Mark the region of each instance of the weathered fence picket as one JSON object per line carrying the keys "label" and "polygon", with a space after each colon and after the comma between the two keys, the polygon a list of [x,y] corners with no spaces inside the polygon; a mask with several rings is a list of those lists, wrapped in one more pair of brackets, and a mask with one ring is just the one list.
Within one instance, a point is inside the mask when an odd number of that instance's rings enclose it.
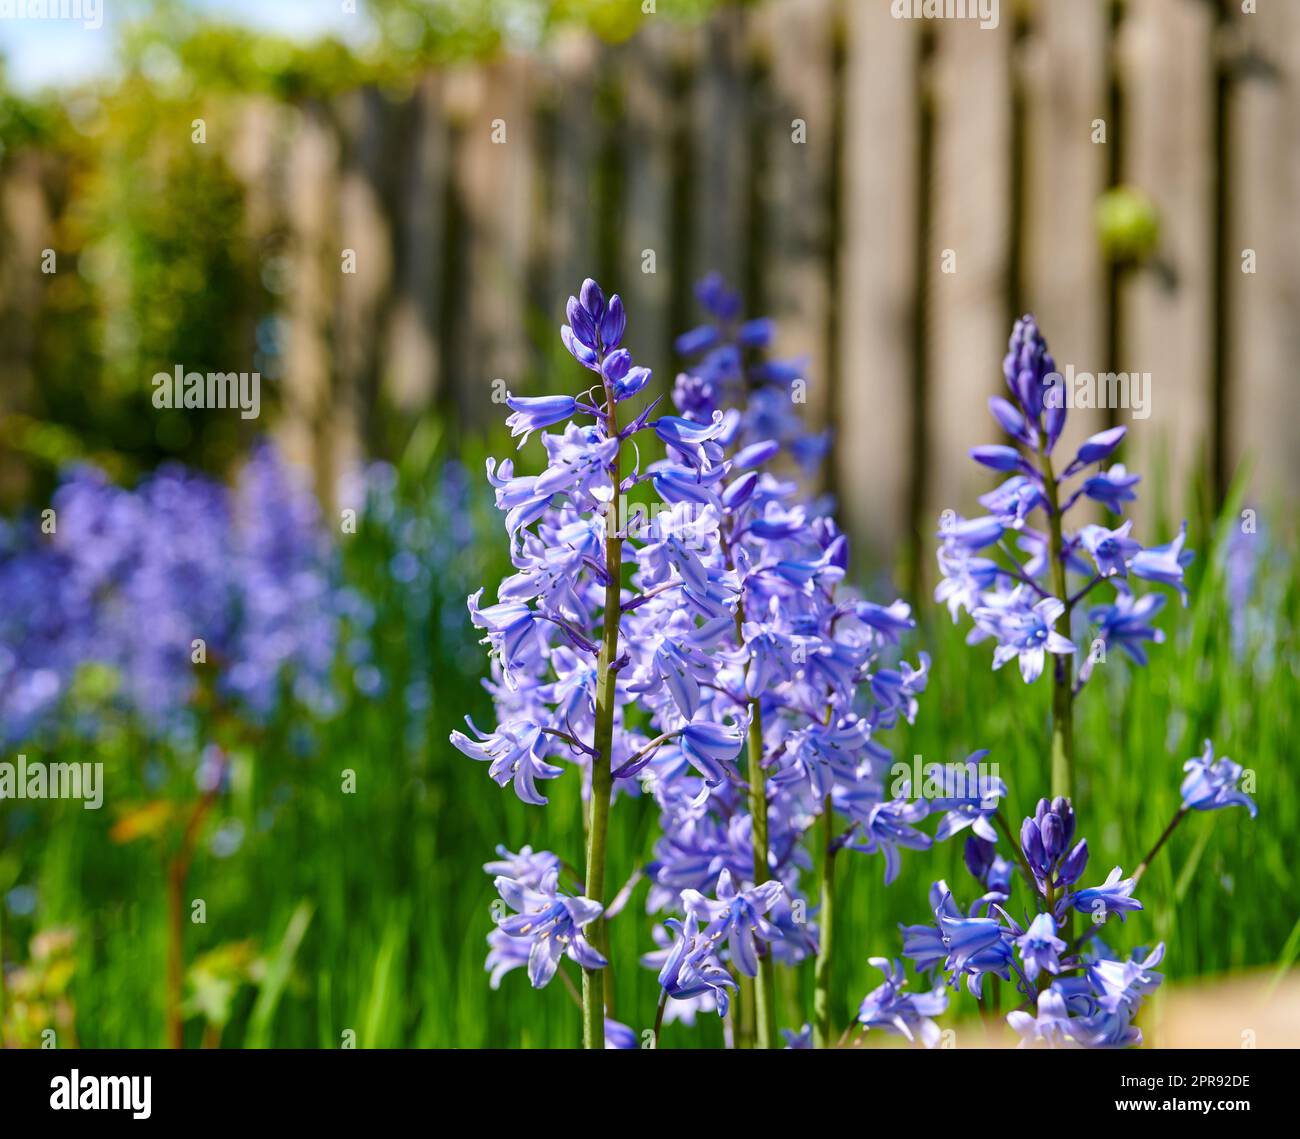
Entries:
{"label": "weathered fence picket", "polygon": [[[830,424],[838,438],[827,478],[851,535],[887,571],[910,539],[927,568],[940,510],[974,511],[976,494],[995,483],[969,464],[968,447],[997,437],[986,410],[1016,311],[1035,310],[1060,365],[1093,375],[1114,370],[1151,374],[1151,417],[1136,422],[1128,409],[1076,411],[1065,448],[1111,421],[1133,426],[1126,456],[1170,508],[1143,507],[1142,532],[1198,514],[1188,486],[1219,491],[1244,459],[1256,462],[1250,501],[1265,504],[1300,481],[1300,419],[1290,412],[1291,362],[1300,357],[1300,107],[1300,3],[1261,3],[1256,13],[1196,0],[1044,0],[1004,5],[996,29],[959,19],[894,20],[887,0],[774,0],[764,5],[725,5],[696,25],[651,16],[628,42],[610,45],[571,29],[537,50],[433,70],[402,96],[371,90],[294,105],[247,97],[222,144],[248,193],[244,227],[280,284],[277,314],[286,328],[280,433],[293,457],[311,464],[324,491],[363,449],[401,444],[401,426],[434,405],[464,431],[498,422],[493,386],[533,391],[554,348],[540,340],[587,272],[625,293],[633,316],[628,342],[665,391],[676,369],[670,339],[698,316],[684,287],[715,270],[780,321],[780,351],[807,356],[811,421]],[[0,327],[6,330],[5,409],[22,411],[28,331],[42,292],[38,253],[59,225],[57,195],[40,196],[41,165],[9,158],[0,177],[6,243],[0,255]],[[1097,198],[1119,182],[1145,193],[1160,214],[1156,260],[1113,275],[1098,238]],[[340,256],[356,249],[357,274],[340,273]]]}

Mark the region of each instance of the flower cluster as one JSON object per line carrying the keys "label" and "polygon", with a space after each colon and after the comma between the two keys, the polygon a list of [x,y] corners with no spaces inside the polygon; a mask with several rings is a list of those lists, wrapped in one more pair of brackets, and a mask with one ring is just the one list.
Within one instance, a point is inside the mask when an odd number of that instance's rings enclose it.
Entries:
{"label": "flower cluster", "polygon": [[[933,923],[903,927],[903,956],[911,960],[930,990],[908,994],[899,964],[876,959],[887,981],[864,1001],[858,1023],[865,1029],[881,1028],[933,1046],[940,1037],[931,1019],[943,984],[984,1000],[986,984],[1009,985],[1023,1003],[1006,1017],[1025,1045],[1093,1047],[1138,1044],[1143,1037],[1133,1022],[1143,998],[1159,984],[1164,945],[1118,957],[1096,935],[1110,919],[1144,908],[1133,893],[1151,860],[1188,812],[1241,804],[1256,814],[1239,765],[1216,757],[1208,740],[1202,757],[1187,761],[1180,806],[1158,841],[1129,877],[1116,865],[1101,884],[1081,886],[1090,856],[1086,839],[1076,839],[1076,816],[1069,794],[1073,776],[1073,704],[1098,657],[1090,652],[1075,684],[1068,658],[1077,649],[1070,637],[1070,612],[1096,586],[1107,581],[1117,590],[1114,603],[1091,610],[1104,644],[1116,644],[1138,663],[1146,663],[1145,643],[1163,640],[1149,620],[1165,599],[1156,593],[1137,598],[1129,586],[1131,576],[1173,586],[1187,603],[1183,572],[1192,555],[1183,549],[1185,529],[1167,546],[1146,550],[1130,536],[1131,521],[1110,529],[1092,523],[1070,534],[1062,518],[1084,496],[1119,514],[1138,480],[1118,464],[1099,470],[1123,439],[1123,427],[1090,437],[1057,476],[1051,458],[1066,421],[1060,377],[1031,316],[1016,323],[1003,369],[1015,403],[995,396],[991,411],[1015,444],[976,447],[974,459],[1011,477],[980,500],[990,513],[973,519],[951,519],[941,532],[939,601],[947,604],[954,621],[964,608],[975,621],[968,642],[995,640],[994,669],[1016,659],[1026,683],[1042,675],[1048,655],[1054,655],[1051,754],[1052,799],[1040,799],[1033,814],[1024,818],[1010,859],[999,853],[997,831],[986,818],[974,825],[965,850],[965,865],[982,892],[963,910],[945,881],[934,882],[929,900]],[[1011,891],[1017,875],[1031,896],[1033,908],[1011,915]],[[1027,524],[1040,510],[1045,521],[1041,532]],[[1092,919],[1089,929],[1075,933],[1080,916]],[[1024,561],[1007,545],[1013,533]],[[997,813],[1003,834],[1012,842],[1010,829]],[[983,555],[994,547],[1004,560]],[[1070,574],[1083,581],[1073,590]]]}
{"label": "flower cluster", "polygon": [[[596,381],[577,395],[508,396],[509,428],[521,445],[538,432],[545,465],[535,474],[490,460],[486,470],[508,533],[513,570],[486,603],[481,588],[468,599],[470,615],[490,650],[491,729],[452,733],[452,743],[528,804],[547,803],[547,783],[579,768],[585,806],[585,874],[551,852],[509,854],[487,867],[505,904],[488,939],[493,983],[520,965],[540,988],[570,959],[582,969],[584,1043],[635,1044],[635,1033],[607,1017],[600,971],[614,968],[603,924],[622,911],[635,881],[648,879],[647,911],[662,918],[642,963],[659,977],[658,1025],[715,1011],[726,1019],[736,989],[753,985],[757,1044],[774,1046],[772,969],[817,955],[816,1023],[786,1037],[793,1046],[833,1044],[828,1010],[829,941],[810,920],[805,877],[820,876],[820,922],[832,917],[831,864],[842,850],[881,855],[887,884],[897,876],[901,854],[968,831],[965,862],[983,891],[964,912],[942,881],[931,892],[934,924],[905,928],[903,953],[927,981],[909,992],[901,963],[876,958],[886,980],[862,1002],[857,1023],[934,1044],[951,987],[982,995],[987,975],[1015,986],[1038,1019],[1019,1009],[1010,1023],[1032,1040],[1097,1044],[1135,1041],[1132,1019],[1162,951],[1117,962],[1093,936],[1070,933],[1075,914],[1103,922],[1141,907],[1132,894],[1146,862],[1127,880],[1118,868],[1100,885],[1079,887],[1089,856],[1067,796],[1039,803],[1010,858],[996,848],[1006,786],[983,775],[981,750],[921,789],[890,778],[889,730],[915,717],[930,663],[900,660],[899,641],[914,625],[906,603],[872,604],[847,589],[848,539],[775,468],[777,457],[816,458],[790,413],[798,366],[765,361],[771,324],[739,319],[740,300],[712,278],[698,290],[711,321],[678,339],[689,362],[672,388],[677,414],[660,413],[649,373],[621,347],[627,314],[590,279],[568,303],[562,343]],[[994,413],[1039,465],[1011,447],[979,449],[976,458],[1015,475],[991,497],[990,514],[945,529],[939,598],[974,615],[977,638],[997,639],[996,666],[1018,656],[1026,680],[1041,673],[1046,655],[1075,649],[1054,626],[1099,581],[1121,579],[1115,610],[1138,622],[1151,608],[1126,593],[1129,574],[1183,587],[1181,538],[1167,550],[1141,550],[1123,527],[1064,536],[1058,518],[1081,495],[1114,502],[1129,493],[1122,467],[1092,477],[1059,509],[1061,486],[1111,454],[1123,432],[1094,437],[1056,479],[1049,458],[1065,418],[1045,389],[1053,364],[1031,320],[1017,325],[1007,372],[1018,406],[997,399]],[[604,881],[610,806],[622,796],[652,799],[661,829],[650,860],[611,901]],[[1239,768],[1210,754],[1189,769],[1186,810],[1236,802]],[[1014,530],[1031,561],[1002,566],[979,555]],[[1018,924],[1007,909],[1017,868],[1033,895],[1035,912]],[[1136,647],[1144,637],[1113,616],[1109,635]],[[1048,516],[1048,534],[1029,530],[1025,521],[1040,507]],[[1066,571],[1092,575],[1074,595],[1065,591]],[[821,859],[812,858],[809,836],[818,827]],[[940,820],[931,836],[917,826],[931,814]],[[1037,583],[1051,569],[1055,593]]]}
{"label": "flower cluster", "polygon": [[673,400],[685,418],[707,422],[716,410],[734,410],[741,420],[736,435],[738,446],[771,439],[795,460],[804,475],[811,475],[828,456],[830,432],[811,433],[796,409],[805,396],[804,359],[771,359],[766,355],[776,334],[772,320],[766,318],[742,319],[742,299],[715,273],[696,284],[696,297],[708,318],[706,322],[676,338],[675,348],[689,363],[676,377]]}
{"label": "flower cluster", "polygon": [[[1077,652],[1071,620],[1078,604],[1103,582],[1115,589],[1112,602],[1091,607],[1086,614],[1094,629],[1090,642],[1120,649],[1138,664],[1146,664],[1146,644],[1164,640],[1152,619],[1165,602],[1162,594],[1134,594],[1134,578],[1173,587],[1187,604],[1183,571],[1194,555],[1185,548],[1186,523],[1171,543],[1146,548],[1131,536],[1131,518],[1113,527],[1087,523],[1072,533],[1063,526],[1069,510],[1082,500],[1092,500],[1117,517],[1136,496],[1132,488],[1141,479],[1118,462],[1102,469],[1122,442],[1127,428],[1117,426],[1088,438],[1058,474],[1053,455],[1067,418],[1063,381],[1032,316],[1017,320],[1002,369],[1012,398],[991,397],[989,409],[1011,442],[973,448],[971,458],[1008,477],[999,487],[979,498],[988,513],[971,519],[947,515],[939,534],[938,560],[942,578],[934,594],[956,620],[963,609],[974,621],[968,642],[995,641],[994,669],[1016,660],[1026,683],[1040,677],[1048,654],[1060,657]],[[1099,655],[1094,649],[1079,666],[1078,684],[1085,683]]]}
{"label": "flower cluster", "polygon": [[[800,843],[819,817],[844,818],[834,845],[884,854],[887,878],[894,877],[899,847],[925,848],[931,840],[913,827],[929,806],[885,794],[890,755],[880,736],[915,713],[928,671],[895,659],[898,640],[913,624],[906,604],[874,605],[845,590],[848,543],[830,518],[819,515],[770,464],[784,449],[813,458],[787,419],[797,367],[762,358],[772,332],[767,321],[739,322],[739,301],[712,279],[699,290],[713,321],[680,339],[680,350],[695,358],[674,384],[678,415],[657,414],[659,399],[623,410],[646,389],[651,374],[620,347],[626,319],[621,302],[589,280],[569,302],[562,340],[577,362],[600,378],[596,386],[576,395],[508,398],[510,430],[522,440],[539,431],[547,465],[539,474],[517,474],[510,459],[487,468],[511,543],[514,574],[501,583],[491,605],[478,592],[469,599],[470,616],[489,646],[497,722],[490,731],[453,732],[452,742],[528,803],[546,803],[545,784],[576,764],[603,811],[606,778],[616,795],[651,794],[659,810],[662,834],[648,867],[648,908],[667,919],[661,950],[646,957],[679,1010],[726,1009],[730,973],[754,977],[766,962],[797,963],[818,948],[799,881],[812,862]],[[653,436],[664,456],[646,463],[643,449]],[[502,961],[495,934],[493,969]]]}
{"label": "flower cluster", "polygon": [[[964,988],[981,999],[987,979],[1009,983],[1023,1003],[1005,1018],[1024,1046],[1114,1047],[1141,1044],[1142,1034],[1133,1022],[1144,998],[1162,982],[1156,970],[1166,952],[1163,943],[1118,956],[1097,936],[1109,920],[1144,908],[1133,892],[1160,842],[1128,878],[1117,865],[1100,885],[1080,886],[1088,866],[1087,840],[1075,838],[1076,820],[1072,803],[1060,798],[1040,800],[1033,815],[1024,818],[1011,861],[998,855],[996,844],[973,834],[967,840],[965,863],[981,892],[964,910],[943,880],[932,884],[929,901],[933,922],[902,927],[903,953],[928,989],[909,994],[900,964],[872,958],[886,974],[886,983],[865,998],[858,1019],[864,1030],[879,1028],[935,1047],[940,1036],[931,1018],[946,1006],[945,988]],[[1238,786],[1243,769],[1225,759],[1213,764],[1213,749],[1208,740],[1204,757],[1187,761],[1182,805],[1169,830],[1188,810],[1243,805],[1255,814],[1255,803]],[[1028,891],[1033,909],[1019,920],[1012,916],[1010,899],[1016,879]],[[1076,931],[1074,914],[1090,919],[1088,926]]]}
{"label": "flower cluster", "polygon": [[317,710],[328,711],[333,700],[330,673],[341,639],[340,622],[350,609],[348,595],[337,588],[315,500],[267,446],[249,460],[234,490],[178,466],[164,466],[131,491],[115,485],[99,470],[85,465],[69,471],[55,492],[47,523],[11,524],[0,532],[0,593],[7,599],[0,621],[0,718],[9,739],[26,739],[52,727],[81,668],[96,664],[108,667],[116,679],[116,702],[158,734],[176,738],[192,735],[191,699],[197,687],[196,654],[217,667],[217,692],[257,721],[265,718],[279,698],[281,679],[292,676],[293,697]]}

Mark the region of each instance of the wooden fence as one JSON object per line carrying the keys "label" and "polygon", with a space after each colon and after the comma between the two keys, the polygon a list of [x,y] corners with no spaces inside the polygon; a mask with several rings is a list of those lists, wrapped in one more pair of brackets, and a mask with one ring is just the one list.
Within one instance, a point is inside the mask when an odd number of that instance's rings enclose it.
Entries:
{"label": "wooden fence", "polygon": [[[807,356],[812,416],[838,433],[830,482],[858,542],[888,562],[904,538],[930,534],[943,508],[968,511],[985,480],[965,456],[970,445],[997,439],[986,398],[1002,389],[1001,361],[1014,315],[1034,311],[1063,369],[1151,374],[1151,415],[1078,410],[1067,443],[1114,422],[1132,423],[1129,465],[1147,473],[1163,464],[1172,508],[1195,476],[1218,494],[1243,458],[1255,459],[1254,494],[1290,494],[1300,479],[1300,429],[1290,396],[1300,337],[1300,2],[1189,0],[1002,0],[995,30],[968,19],[894,19],[889,0],[774,0],[719,10],[706,24],[687,26],[651,15],[630,42],[609,46],[578,32],[562,35],[537,53],[427,74],[408,99],[360,89],[334,101],[292,106],[249,98],[228,144],[230,162],[248,188],[250,239],[278,227],[288,234],[283,437],[327,479],[360,452],[384,448],[387,425],[439,403],[469,432],[502,413],[490,400],[495,378],[522,394],[572,386],[573,370],[556,371],[553,346],[565,299],[589,273],[627,298],[633,354],[672,382],[671,336],[695,322],[690,282],[713,269],[746,292],[749,310],[780,319],[780,350]],[[1135,186],[1158,211],[1160,244],[1147,264],[1118,267],[1104,256],[1096,219],[1098,198],[1115,185]],[[355,250],[357,272],[340,273],[341,250]]]}

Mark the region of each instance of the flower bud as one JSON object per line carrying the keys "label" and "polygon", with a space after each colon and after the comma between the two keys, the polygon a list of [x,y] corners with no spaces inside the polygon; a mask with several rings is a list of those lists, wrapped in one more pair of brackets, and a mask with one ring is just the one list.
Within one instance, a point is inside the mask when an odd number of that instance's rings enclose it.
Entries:
{"label": "flower bud", "polygon": [[1060,817],[1054,812],[1048,812],[1044,817],[1040,826],[1040,830],[1046,862],[1049,867],[1055,864],[1064,850],[1064,825]]}
{"label": "flower bud", "polygon": [[582,306],[592,319],[593,323],[599,321],[603,313],[605,305],[604,295],[598,284],[592,278],[586,278],[583,283],[580,292],[580,298]]}
{"label": "flower bud", "polygon": [[1087,840],[1082,838],[1061,864],[1058,874],[1058,878],[1063,885],[1070,886],[1082,876],[1088,860]]}
{"label": "flower bud", "polygon": [[1037,874],[1041,874],[1046,871],[1048,864],[1046,859],[1039,827],[1035,819],[1026,817],[1022,824],[1020,835],[1022,850],[1032,870]]}

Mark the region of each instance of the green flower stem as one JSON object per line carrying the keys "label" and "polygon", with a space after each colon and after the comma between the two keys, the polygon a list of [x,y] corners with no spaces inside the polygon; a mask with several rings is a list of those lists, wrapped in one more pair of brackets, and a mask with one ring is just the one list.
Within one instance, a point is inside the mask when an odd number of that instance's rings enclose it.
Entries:
{"label": "green flower stem", "polygon": [[[767,816],[767,804],[765,786],[765,772],[762,765],[763,753],[762,721],[759,702],[757,698],[750,700],[750,722],[748,732],[748,774],[752,840],[754,884],[758,886],[769,879]],[[756,1048],[765,1049],[772,1048],[775,1031],[775,981],[771,952],[762,952],[759,957],[759,972],[755,979],[755,1002]]]}
{"label": "green flower stem", "polygon": [[[1072,797],[1074,768],[1073,704],[1073,660],[1071,654],[1054,654],[1053,667],[1052,733],[1051,744],[1051,790],[1053,796]],[[1065,563],[1062,557],[1063,545],[1061,511],[1059,507],[1059,491],[1051,460],[1039,444],[1042,470],[1049,508],[1049,558],[1051,569],[1053,593],[1066,606],[1062,618],[1065,628],[1065,636],[1069,636],[1072,602],[1067,593]]]}
{"label": "green flower stem", "polygon": [[1134,883],[1140,880],[1146,871],[1149,865],[1188,812],[1188,807],[1180,805],[1172,819],[1161,834],[1154,845],[1141,862],[1135,871],[1133,877]]}
{"label": "green flower stem", "polygon": [[[597,669],[597,688],[587,836],[585,895],[604,906],[605,894],[607,830],[613,780],[611,764],[617,677],[613,665],[617,658],[621,607],[622,540],[619,535],[618,516],[621,476],[621,447],[615,452],[610,473],[614,491],[606,521],[605,546],[606,581],[602,637]],[[604,1022],[607,991],[612,991],[612,962],[600,970],[583,968],[582,985],[583,1048],[604,1049]],[[585,928],[589,941],[609,961],[607,934],[603,914]],[[607,384],[605,416],[608,438],[618,438],[617,405]]]}
{"label": "green flower stem", "polygon": [[813,1020],[814,1048],[831,1047],[832,1031],[830,1000],[831,965],[833,942],[833,908],[835,841],[832,800],[828,793],[823,808],[824,850],[820,880],[820,909],[819,914],[820,936],[814,976]]}

